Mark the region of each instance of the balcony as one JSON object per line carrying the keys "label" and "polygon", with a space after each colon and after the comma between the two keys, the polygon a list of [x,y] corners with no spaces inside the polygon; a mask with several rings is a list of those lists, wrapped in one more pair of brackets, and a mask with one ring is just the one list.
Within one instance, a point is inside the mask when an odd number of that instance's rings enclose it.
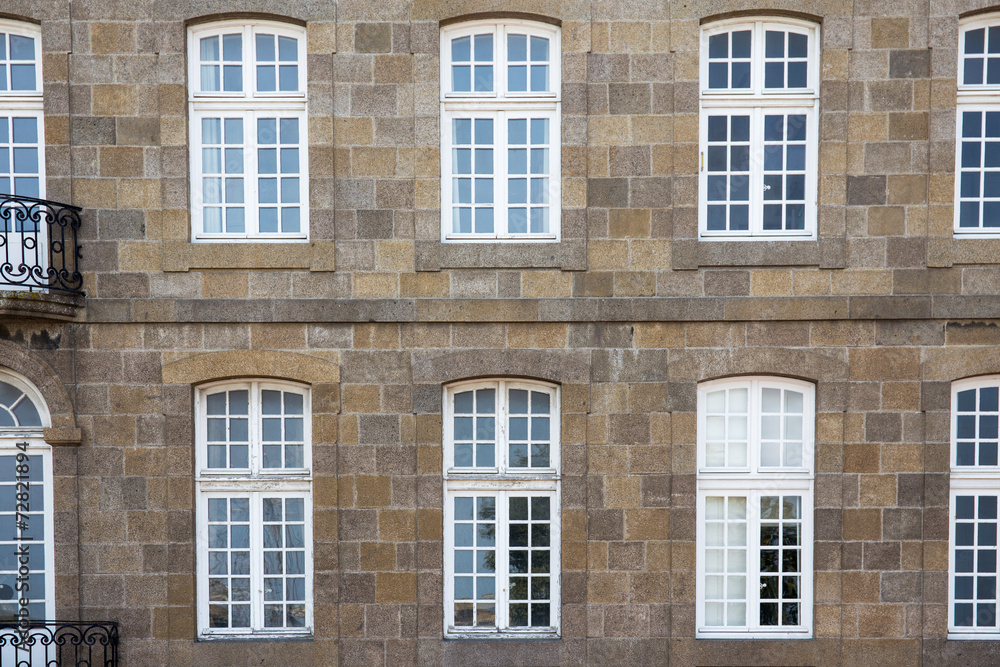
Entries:
{"label": "balcony", "polygon": [[80,271],[81,250],[78,241],[78,233],[81,227],[80,208],[61,203],[9,194],[0,194],[0,315],[14,315],[64,320],[74,319],[83,304],[83,277]]}
{"label": "balcony", "polygon": [[31,621],[25,627],[9,621],[0,623],[0,665],[15,667],[117,667],[119,663],[119,637],[118,624],[113,622]]}

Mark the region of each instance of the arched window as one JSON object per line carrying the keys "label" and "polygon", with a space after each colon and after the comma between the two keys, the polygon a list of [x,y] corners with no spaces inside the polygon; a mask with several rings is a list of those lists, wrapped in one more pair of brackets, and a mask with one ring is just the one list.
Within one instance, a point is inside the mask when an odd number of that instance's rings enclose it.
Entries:
{"label": "arched window", "polygon": [[445,490],[444,528],[445,570],[445,634],[451,637],[558,636],[560,623],[560,455],[560,412],[558,387],[548,384],[518,380],[490,380],[454,384],[445,388],[444,443]]}
{"label": "arched window", "polygon": [[460,23],[445,27],[441,32],[442,241],[552,241],[560,239],[560,99],[560,31],[555,25],[511,19]]}
{"label": "arched window", "polygon": [[[47,410],[37,391],[24,379],[0,372],[0,621],[26,616],[32,619],[54,619],[54,604],[51,447],[42,440],[42,429],[49,424]],[[20,568],[26,564],[28,568],[27,574]]]}
{"label": "arched window", "polygon": [[697,611],[697,636],[738,638],[763,637],[807,638],[812,636],[813,466],[815,404],[813,384],[773,377],[742,377],[701,383],[698,388]]}
{"label": "arched window", "polygon": [[819,35],[816,24],[792,19],[761,18],[718,21],[704,26],[701,39],[700,132],[700,234],[703,239],[816,237],[818,172]]}
{"label": "arched window", "polygon": [[261,380],[215,383],[199,389],[197,396],[197,464],[196,481],[198,492],[198,623],[201,636],[264,635],[308,635],[312,628],[312,544],[310,392],[305,387],[277,381]]}

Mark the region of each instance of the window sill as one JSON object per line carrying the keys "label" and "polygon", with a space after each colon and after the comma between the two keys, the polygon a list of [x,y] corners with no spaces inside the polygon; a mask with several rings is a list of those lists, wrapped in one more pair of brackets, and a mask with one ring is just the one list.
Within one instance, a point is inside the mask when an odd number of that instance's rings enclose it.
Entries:
{"label": "window sill", "polygon": [[258,633],[236,634],[222,634],[200,635],[196,638],[198,642],[222,643],[231,642],[255,642],[257,643],[279,641],[283,642],[294,641],[314,641],[314,636],[312,631],[304,633],[282,633],[266,634]]}
{"label": "window sill", "polygon": [[672,244],[671,257],[673,270],[692,270],[702,267],[752,266],[816,266],[822,268],[844,268],[846,261],[846,245],[843,238],[823,238],[818,240],[719,240],[675,239]]}
{"label": "window sill", "polygon": [[770,633],[750,633],[720,632],[716,633],[699,630],[696,634],[696,639],[701,640],[762,640],[766,641],[779,640],[808,640],[813,639],[813,635],[811,631],[807,630]]}
{"label": "window sill", "polygon": [[416,241],[416,271],[438,271],[451,268],[504,268],[508,269],[529,268],[559,269],[569,271],[581,271],[587,268],[587,249],[585,240],[575,239],[552,243],[513,243],[506,241],[467,243],[432,241]]}
{"label": "window sill", "polygon": [[162,264],[164,272],[186,272],[195,269],[301,269],[316,272],[330,272],[335,271],[334,242],[329,240],[297,243],[283,242],[278,243],[268,242],[211,243],[169,240],[162,243]]}
{"label": "window sill", "polygon": [[461,642],[473,640],[501,640],[505,641],[518,640],[556,640],[562,638],[558,632],[539,632],[535,633],[527,632],[511,632],[507,631],[495,632],[483,632],[469,631],[465,632],[447,631],[444,634],[444,640],[456,640]]}

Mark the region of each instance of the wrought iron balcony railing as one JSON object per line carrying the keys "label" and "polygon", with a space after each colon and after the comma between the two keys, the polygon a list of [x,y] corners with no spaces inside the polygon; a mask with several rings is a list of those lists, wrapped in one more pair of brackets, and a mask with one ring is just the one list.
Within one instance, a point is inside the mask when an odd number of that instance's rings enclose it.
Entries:
{"label": "wrought iron balcony railing", "polygon": [[16,621],[0,623],[0,665],[14,667],[117,667],[119,663],[119,634],[117,622],[85,622],[32,620],[27,627],[19,626]]}
{"label": "wrought iron balcony railing", "polygon": [[81,225],[80,208],[50,201],[15,195],[0,194],[0,289],[7,287],[17,290],[52,291],[82,295],[83,278],[79,268],[81,253],[77,237]]}

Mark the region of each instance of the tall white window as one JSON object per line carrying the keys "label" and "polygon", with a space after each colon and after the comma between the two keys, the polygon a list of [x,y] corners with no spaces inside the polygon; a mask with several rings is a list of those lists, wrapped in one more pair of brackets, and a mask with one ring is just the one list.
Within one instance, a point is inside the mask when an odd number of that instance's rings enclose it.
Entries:
{"label": "tall white window", "polygon": [[51,447],[42,440],[42,428],[49,423],[44,404],[30,386],[19,378],[3,374],[0,378],[0,622],[18,619],[25,607],[29,619],[54,619],[52,471]]}
{"label": "tall white window", "polygon": [[192,196],[192,238],[196,240],[305,240],[308,236],[308,135],[306,102],[305,29],[293,25],[270,22],[224,22],[194,26],[189,32],[190,147]]}
{"label": "tall white window", "polygon": [[[38,25],[0,19],[0,199],[12,195],[18,198],[45,198],[45,143],[44,139],[41,40]],[[38,283],[31,273],[31,267],[39,267],[44,270],[48,265],[47,229],[31,219],[20,219],[9,210],[0,219],[0,238],[4,242],[0,250],[0,273],[9,278],[6,282],[30,287]],[[8,199],[2,206],[8,208],[24,206],[24,201],[14,202]]]}
{"label": "tall white window", "polygon": [[559,396],[556,386],[526,381],[500,380],[456,384],[445,388],[444,446],[445,484],[444,534],[445,562],[444,620],[446,637],[558,636],[560,623]]}
{"label": "tall white window", "polygon": [[271,381],[217,383],[201,389],[197,396],[197,457],[198,623],[201,636],[264,635],[298,635],[312,633],[312,539],[310,394],[304,387]]}
{"label": "tall white window", "polygon": [[956,197],[955,216],[955,234],[1000,237],[1000,95],[1000,17],[993,15],[963,23],[960,30],[960,48],[957,103]]}
{"label": "tall white window", "polygon": [[705,239],[801,237],[816,237],[818,165],[819,37],[816,24],[788,19],[738,20],[716,22],[704,27],[701,38],[700,199],[699,206],[700,236]]}
{"label": "tall white window", "polygon": [[698,388],[697,607],[697,636],[705,638],[807,638],[812,636],[814,385],[775,377],[726,379],[702,383]]}
{"label": "tall white window", "polygon": [[442,241],[554,241],[560,238],[560,31],[553,25],[519,20],[469,22],[446,27],[441,32]]}
{"label": "tall white window", "polygon": [[952,431],[949,608],[949,637],[957,639],[1000,639],[1000,620],[997,613],[997,554],[998,500],[1000,496],[1000,466],[998,462],[998,419],[1000,415],[1000,375],[955,382],[952,388]]}

